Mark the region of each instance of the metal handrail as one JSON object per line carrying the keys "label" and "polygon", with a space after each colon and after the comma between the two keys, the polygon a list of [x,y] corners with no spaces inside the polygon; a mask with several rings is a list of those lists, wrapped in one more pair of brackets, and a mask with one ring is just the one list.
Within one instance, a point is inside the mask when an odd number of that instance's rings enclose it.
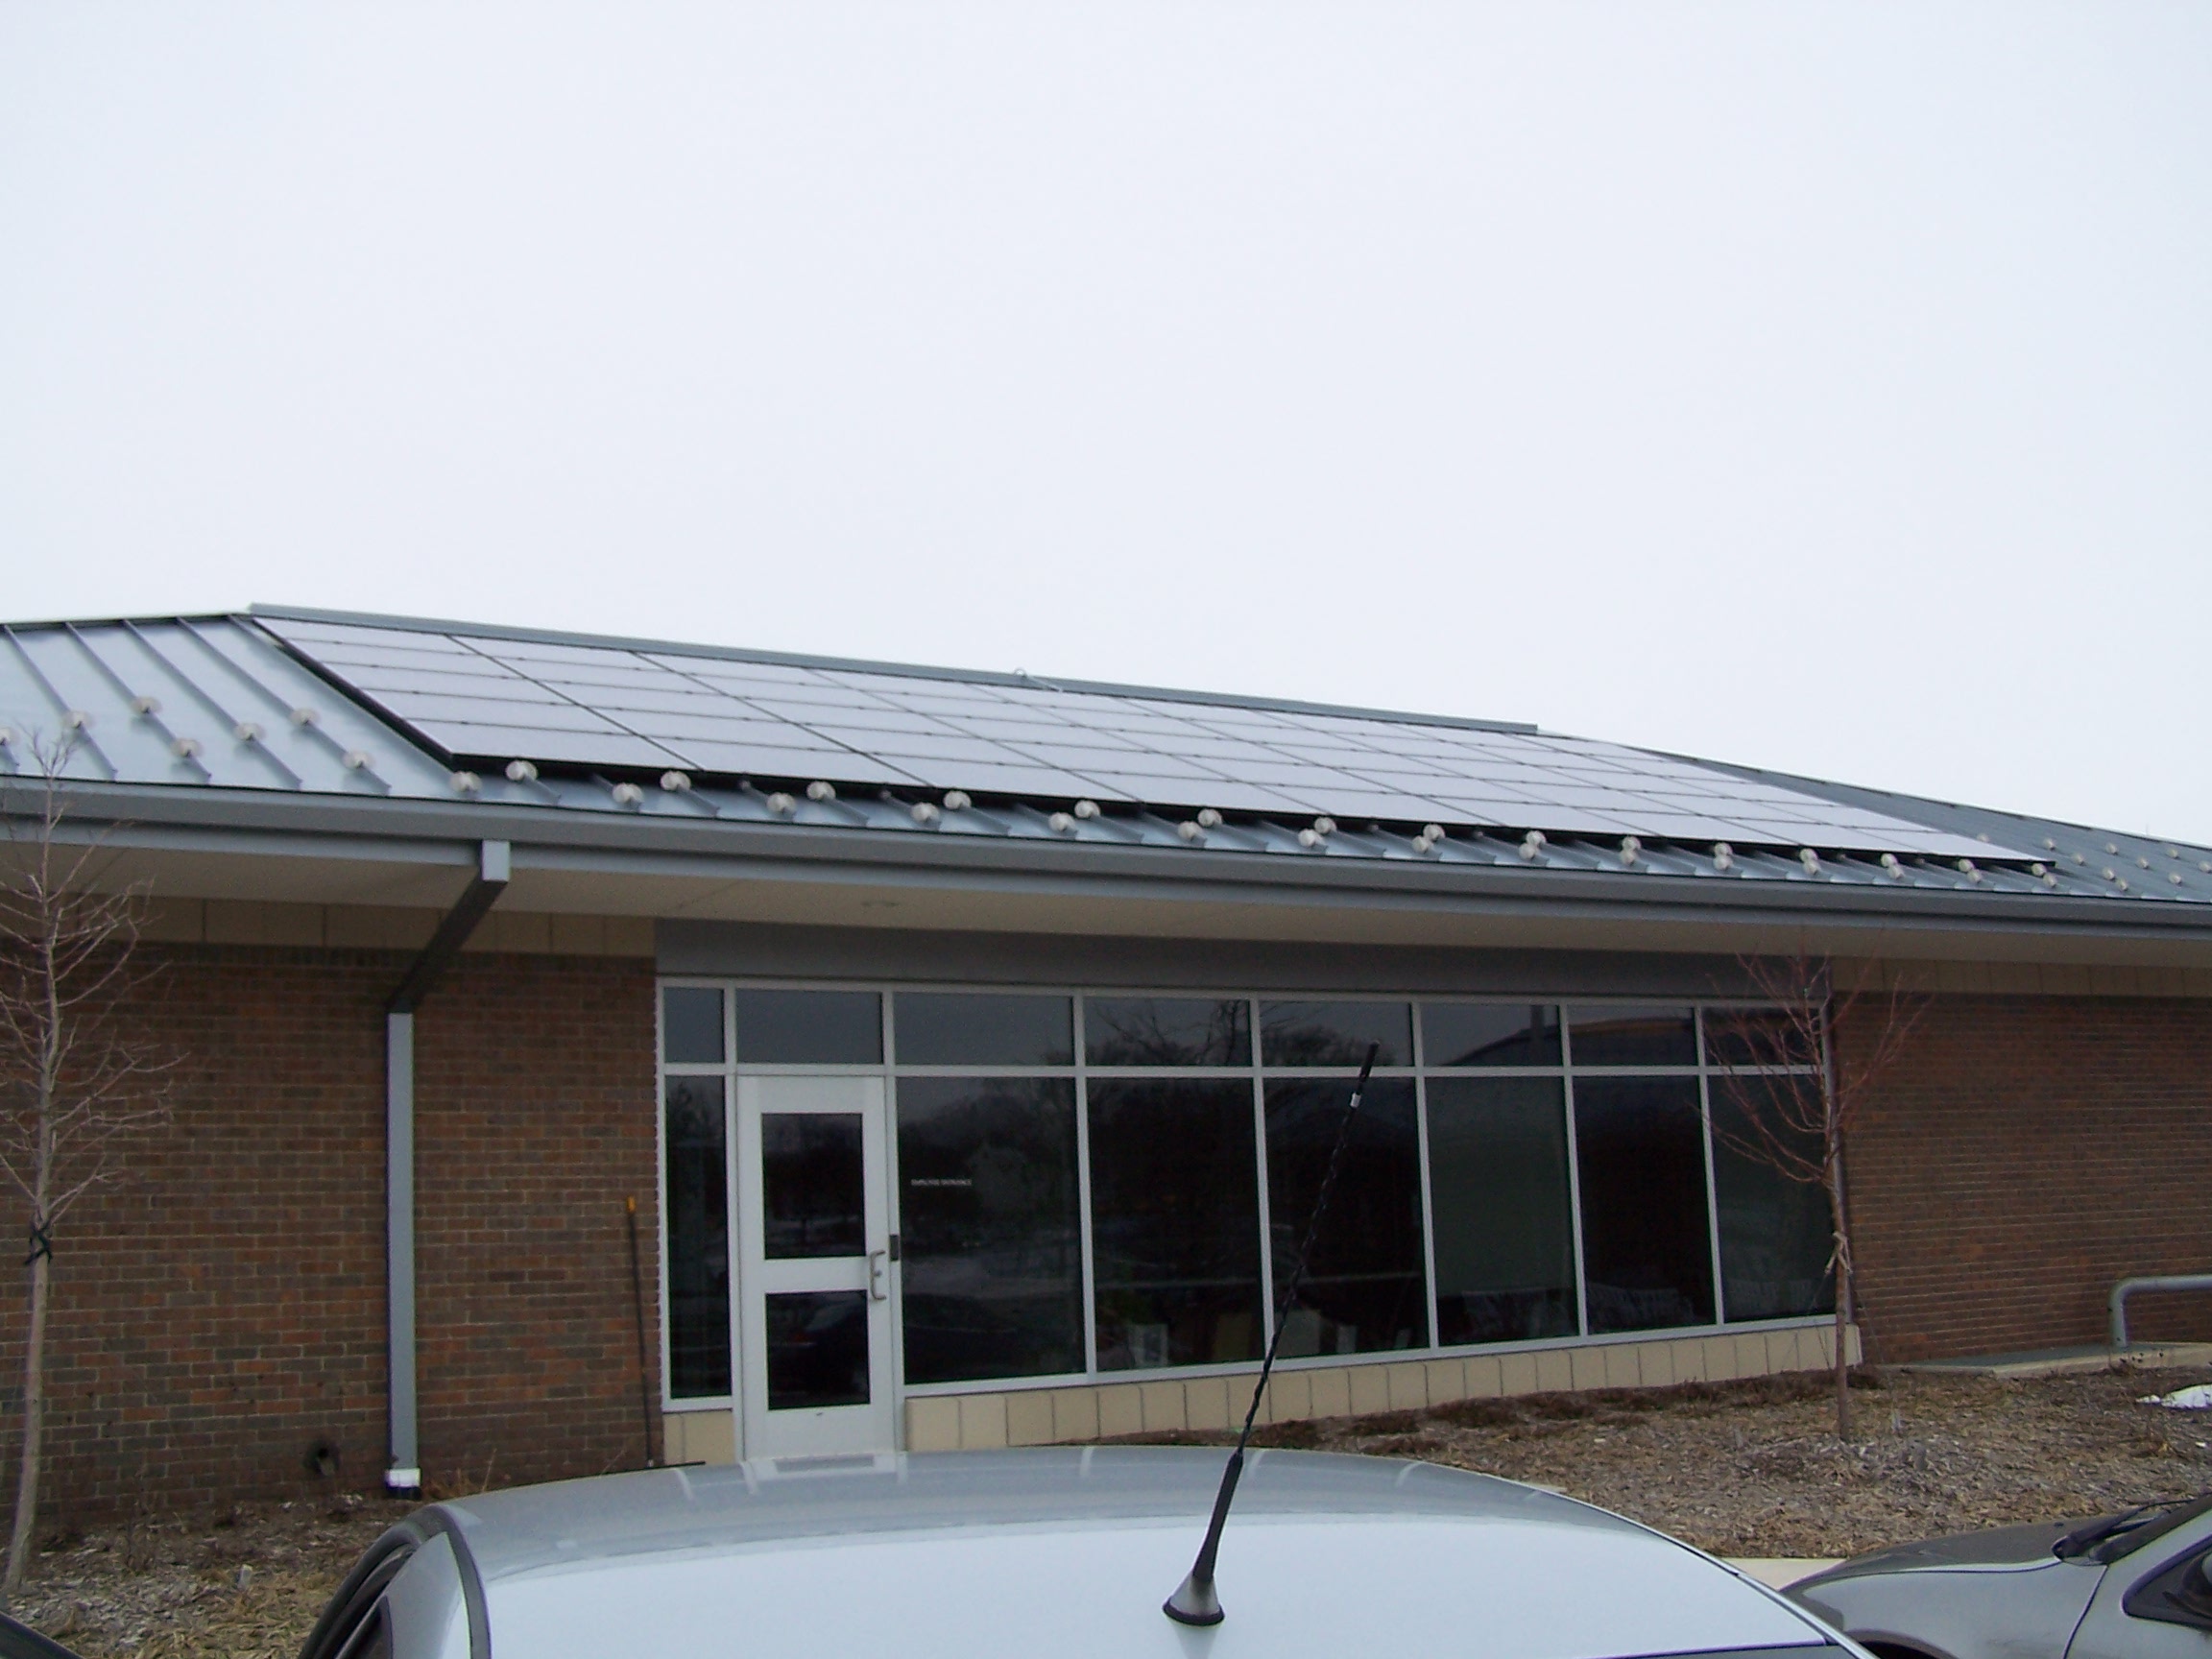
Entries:
{"label": "metal handrail", "polygon": [[2169,1291],[2212,1290],[2212,1274],[2176,1275],[2134,1277],[2122,1280],[2114,1287],[2109,1296],[2110,1323],[2112,1345],[2116,1350],[2125,1350],[2129,1346],[2126,1311],[2126,1300],[2130,1294],[2140,1291]]}

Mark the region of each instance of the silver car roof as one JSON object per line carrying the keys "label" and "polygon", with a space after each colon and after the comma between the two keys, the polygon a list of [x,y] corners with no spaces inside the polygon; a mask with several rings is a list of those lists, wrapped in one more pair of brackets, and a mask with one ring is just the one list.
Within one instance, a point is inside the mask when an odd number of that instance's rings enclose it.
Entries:
{"label": "silver car roof", "polygon": [[444,1504],[484,1581],[494,1652],[578,1655],[611,1642],[637,1653],[1114,1654],[1210,1655],[1338,1653],[1415,1642],[1448,1651],[1564,1659],[1818,1646],[1824,1634],[1798,1610],[1675,1541],[1551,1492],[1436,1465],[1270,1450],[1251,1456],[1223,1544],[1219,1583],[1229,1621],[1203,1638],[1167,1622],[1158,1608],[1188,1568],[1218,1483],[1224,1454],[1214,1449],[1099,1448],[788,1460],[649,1472],[491,1494]]}

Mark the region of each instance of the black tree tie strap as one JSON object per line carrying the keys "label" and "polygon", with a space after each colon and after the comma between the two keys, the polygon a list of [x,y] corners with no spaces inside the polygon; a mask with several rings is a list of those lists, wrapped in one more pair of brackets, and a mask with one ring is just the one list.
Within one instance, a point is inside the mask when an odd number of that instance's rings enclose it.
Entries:
{"label": "black tree tie strap", "polygon": [[51,1237],[43,1226],[33,1224],[30,1229],[31,1252],[25,1259],[23,1265],[29,1267],[42,1258],[52,1260]]}

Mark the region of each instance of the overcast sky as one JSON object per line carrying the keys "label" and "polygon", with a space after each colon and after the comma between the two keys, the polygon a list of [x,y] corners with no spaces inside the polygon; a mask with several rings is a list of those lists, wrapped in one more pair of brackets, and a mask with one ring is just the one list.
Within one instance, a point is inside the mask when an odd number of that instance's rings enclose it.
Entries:
{"label": "overcast sky", "polygon": [[260,599],[1470,713],[2155,833],[2212,841],[2212,5],[2170,4],[1207,3],[268,4],[0,0],[0,608],[10,619],[228,609]]}

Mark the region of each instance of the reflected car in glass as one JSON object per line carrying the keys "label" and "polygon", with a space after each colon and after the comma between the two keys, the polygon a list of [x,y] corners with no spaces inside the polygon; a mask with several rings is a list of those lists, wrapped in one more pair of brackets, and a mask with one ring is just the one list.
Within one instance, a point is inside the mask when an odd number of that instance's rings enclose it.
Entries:
{"label": "reflected car in glass", "polygon": [[1190,1567],[1223,1471],[1216,1449],[1113,1448],[784,1459],[602,1477],[446,1502],[423,1508],[374,1545],[332,1600],[301,1659],[684,1659],[726,1652],[988,1659],[993,1655],[1163,1659],[1440,1654],[1564,1659],[1697,1654],[1707,1659],[1806,1659],[1862,1653],[1780,1596],[1664,1535],[1547,1491],[1432,1465],[1272,1450],[1251,1455],[1218,1557],[1225,1623],[1203,1632],[1168,1621],[1161,1605]]}
{"label": "reflected car in glass", "polygon": [[1851,1635],[1881,1659],[2193,1659],[2212,1654],[2212,1493],[2191,1501],[2144,1506],[2091,1520],[2014,1527],[1901,1546],[1859,1557],[1791,1586],[1789,1597]]}

